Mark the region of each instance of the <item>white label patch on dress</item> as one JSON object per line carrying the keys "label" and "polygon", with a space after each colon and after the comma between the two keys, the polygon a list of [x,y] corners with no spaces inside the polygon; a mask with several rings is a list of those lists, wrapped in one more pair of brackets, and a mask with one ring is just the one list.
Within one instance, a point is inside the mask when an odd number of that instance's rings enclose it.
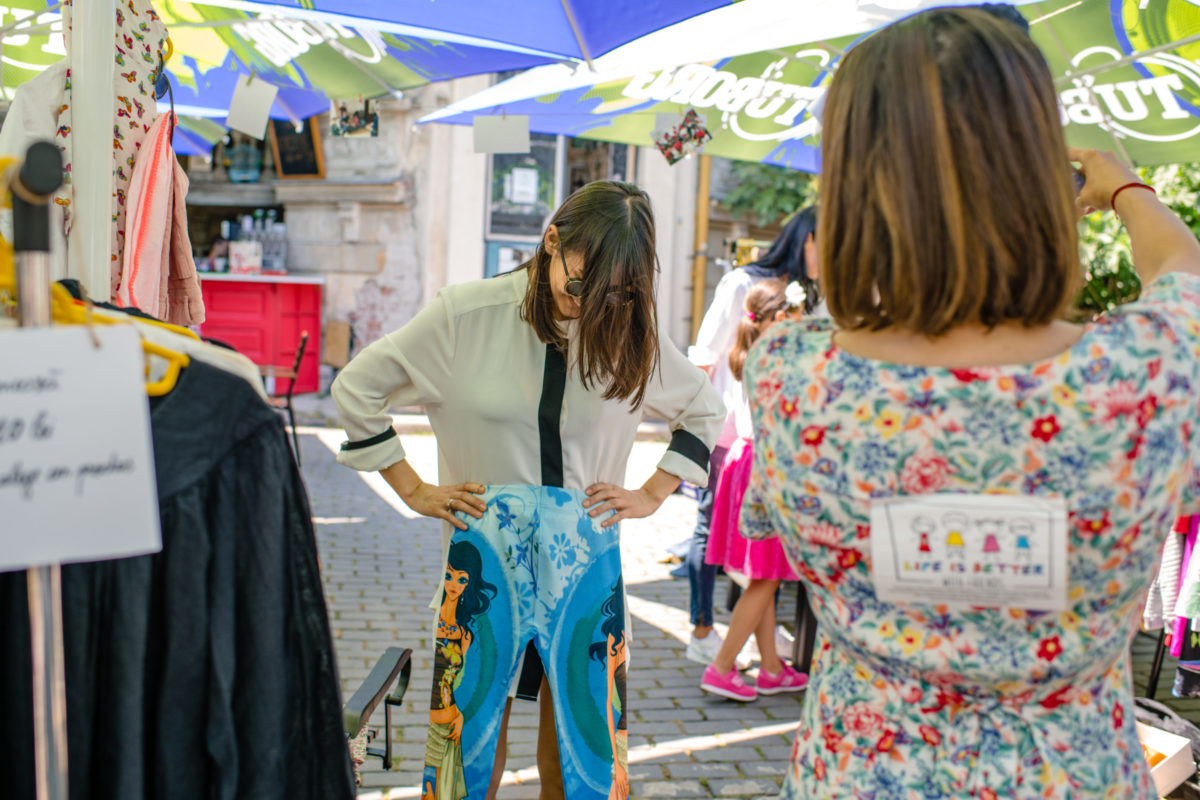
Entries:
{"label": "white label patch on dress", "polygon": [[890,602],[941,604],[952,606],[1012,607],[1043,611],[1065,610],[1068,606],[1067,541],[1067,511],[1064,499],[990,494],[935,494],[876,499],[870,508],[872,569],[877,598]]}

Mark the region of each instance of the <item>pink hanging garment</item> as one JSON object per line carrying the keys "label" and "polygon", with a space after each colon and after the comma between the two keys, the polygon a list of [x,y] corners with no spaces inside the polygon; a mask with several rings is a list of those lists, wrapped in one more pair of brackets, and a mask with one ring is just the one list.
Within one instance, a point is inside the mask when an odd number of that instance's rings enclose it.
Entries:
{"label": "pink hanging garment", "polygon": [[194,261],[188,229],[186,199],[189,183],[185,170],[172,153],[174,185],[173,190],[173,213],[171,223],[168,278],[165,288],[166,321],[173,324],[188,326],[201,324],[205,319],[205,311],[199,279]]}
{"label": "pink hanging garment", "polygon": [[169,112],[160,115],[153,125],[137,156],[127,199],[127,222],[121,279],[116,298],[121,305],[135,307],[174,324],[191,325],[204,321],[204,313],[200,289],[187,234],[186,205],[187,179],[172,150],[173,119]]}
{"label": "pink hanging garment", "polygon": [[[1181,517],[1177,525],[1177,531],[1181,523],[1187,525],[1187,536],[1185,540],[1181,571],[1182,575],[1187,576],[1193,558],[1197,556],[1194,549],[1200,515],[1189,517]],[[1168,628],[1168,632],[1171,636],[1170,655],[1176,658],[1181,657],[1184,638],[1187,633],[1189,620],[1186,616],[1180,615],[1175,617],[1173,628]],[[1180,586],[1179,595],[1181,599],[1185,596],[1186,586]]]}

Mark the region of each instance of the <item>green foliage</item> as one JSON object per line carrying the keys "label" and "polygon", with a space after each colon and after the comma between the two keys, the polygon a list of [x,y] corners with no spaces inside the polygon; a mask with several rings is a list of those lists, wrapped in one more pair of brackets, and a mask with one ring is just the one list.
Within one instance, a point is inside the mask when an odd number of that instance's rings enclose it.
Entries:
{"label": "green foliage", "polygon": [[[1138,297],[1141,285],[1132,263],[1129,237],[1119,219],[1111,212],[1092,214],[1083,220],[1080,231],[1080,245],[1086,283],[1076,300],[1075,307],[1079,318],[1086,319]],[[791,169],[739,161],[731,165],[731,189],[722,202],[733,215],[751,217],[760,225],[769,225],[816,201],[818,185],[816,176]],[[1140,178],[1157,189],[1159,197],[1200,237],[1200,162],[1138,169]]]}
{"label": "green foliage", "polygon": [[[1141,287],[1131,260],[1131,244],[1127,233],[1116,214],[1105,212],[1091,215],[1083,220],[1080,232],[1080,243],[1086,283],[1077,299],[1076,308],[1081,318],[1088,318],[1138,297]],[[1139,177],[1157,190],[1159,196],[1189,227],[1200,239],[1200,210],[1196,207],[1200,199],[1200,162],[1138,169]]]}
{"label": "green foliage", "polygon": [[817,193],[817,179],[814,175],[796,170],[754,162],[738,161],[731,165],[731,190],[722,202],[733,216],[743,216],[752,218],[760,225],[770,225],[816,201]]}

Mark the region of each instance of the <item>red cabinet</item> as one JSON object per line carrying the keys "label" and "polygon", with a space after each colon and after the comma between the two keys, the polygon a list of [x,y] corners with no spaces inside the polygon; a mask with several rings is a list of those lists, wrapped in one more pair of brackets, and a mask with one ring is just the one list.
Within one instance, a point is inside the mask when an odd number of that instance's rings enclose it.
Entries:
{"label": "red cabinet", "polygon": [[[323,279],[310,277],[233,275],[222,273],[200,273],[206,319],[201,328],[201,335],[227,343],[259,365],[292,366],[302,331],[308,331],[309,335],[295,387],[295,394],[318,392],[319,388],[319,355],[321,351],[321,311]],[[286,389],[286,383],[277,389]]]}

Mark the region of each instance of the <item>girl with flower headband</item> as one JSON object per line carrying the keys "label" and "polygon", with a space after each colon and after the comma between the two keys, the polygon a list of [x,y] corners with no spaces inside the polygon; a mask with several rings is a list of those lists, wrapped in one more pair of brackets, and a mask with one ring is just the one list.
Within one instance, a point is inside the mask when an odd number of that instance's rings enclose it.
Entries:
{"label": "girl with flower headband", "polygon": [[[688,351],[689,361],[706,371],[729,411],[717,443],[711,452],[708,487],[700,491],[696,523],[685,561],[686,573],[689,583],[690,619],[693,627],[686,651],[689,660],[706,665],[713,661],[722,644],[721,637],[713,628],[713,599],[717,568],[704,562],[711,528],[715,490],[728,450],[738,438],[733,410],[737,408],[742,394],[739,382],[731,375],[727,357],[736,342],[738,325],[743,316],[745,299],[751,287],[764,279],[778,279],[794,283],[793,291],[802,294],[798,304],[809,317],[827,316],[819,291],[819,269],[814,235],[817,219],[817,207],[811,206],[800,210],[792,216],[766,253],[750,264],[728,271],[716,286],[712,301],[704,316],[694,344]],[[791,636],[779,625],[776,641],[780,650],[791,646]],[[746,668],[750,662],[739,657],[739,667]]]}
{"label": "girl with flower headband", "polygon": [[[706,667],[701,683],[701,690],[742,702],[754,700],[758,695],[801,691],[807,686],[807,676],[796,671],[778,656],[775,633],[775,596],[781,581],[799,579],[788,561],[778,537],[763,541],[749,541],[738,532],[738,519],[753,460],[752,434],[749,406],[741,386],[742,369],[749,349],[772,323],[785,317],[800,318],[808,295],[799,282],[786,283],[780,279],[767,279],[750,288],[744,304],[744,316],[739,322],[736,341],[728,357],[730,371],[738,382],[740,401],[733,409],[738,438],[726,457],[716,490],[706,562],[746,575],[750,582],[734,608],[726,636],[713,662]],[[756,687],[748,686],[739,674],[735,659],[752,632],[755,636],[762,657]]]}

